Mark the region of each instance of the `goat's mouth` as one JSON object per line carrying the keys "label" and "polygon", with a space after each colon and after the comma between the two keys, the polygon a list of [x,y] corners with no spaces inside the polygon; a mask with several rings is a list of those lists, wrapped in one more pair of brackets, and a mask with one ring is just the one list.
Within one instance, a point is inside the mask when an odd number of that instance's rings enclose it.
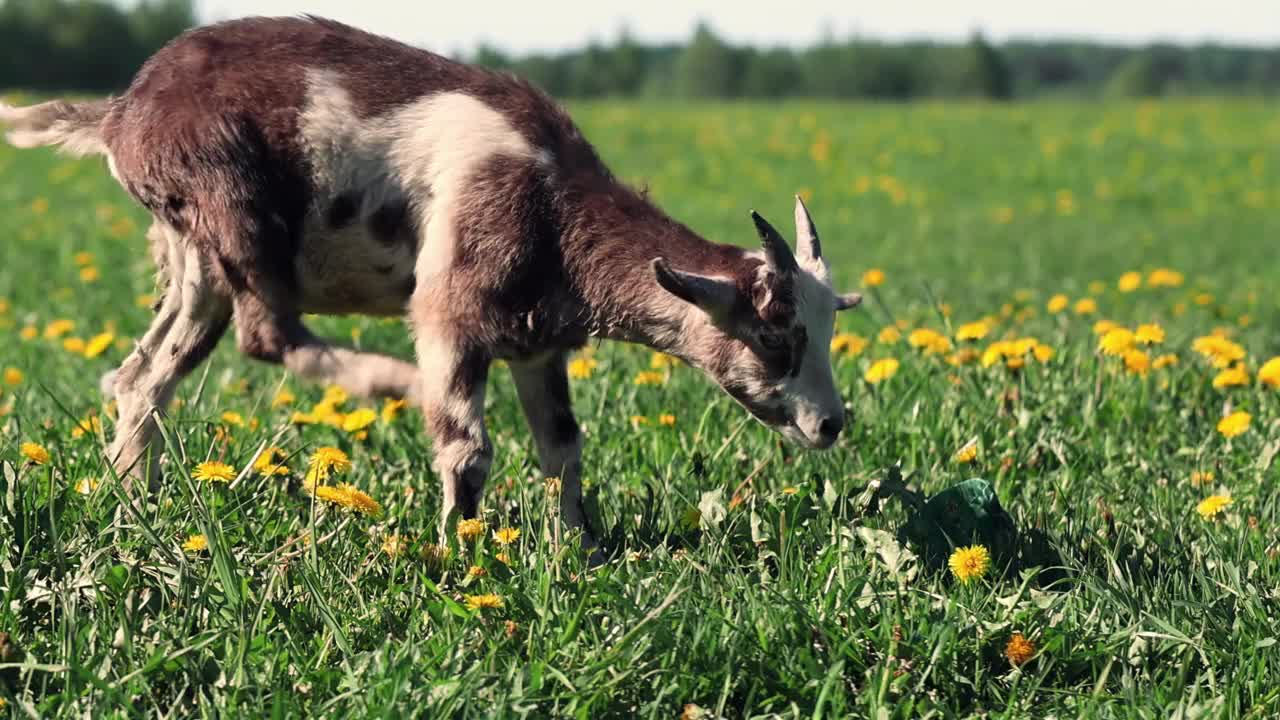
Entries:
{"label": "goat's mouth", "polygon": [[826,437],[821,435],[811,436],[802,429],[792,414],[781,408],[759,408],[743,403],[744,408],[760,423],[789,440],[808,449],[827,450],[835,443],[836,437]]}

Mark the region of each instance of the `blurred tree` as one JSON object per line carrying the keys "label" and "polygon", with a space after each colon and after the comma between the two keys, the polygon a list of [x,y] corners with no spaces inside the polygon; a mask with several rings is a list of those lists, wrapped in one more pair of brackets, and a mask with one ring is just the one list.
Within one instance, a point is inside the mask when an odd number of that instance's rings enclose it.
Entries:
{"label": "blurred tree", "polygon": [[677,93],[684,97],[707,98],[729,98],[740,94],[742,71],[742,55],[720,39],[705,22],[699,22],[690,43],[684,50],[677,63],[675,83]]}
{"label": "blurred tree", "polygon": [[[1133,48],[1099,43],[1013,40],[996,47],[977,31],[963,44],[910,41],[890,44],[860,38],[838,39],[828,25],[815,45],[803,49],[734,47],[703,21],[686,44],[644,45],[624,25],[613,42],[591,42],[581,50],[513,56],[489,45],[480,46],[469,58],[479,64],[518,73],[557,97],[634,96],[712,98],[803,96],[833,98],[904,99],[925,96],[961,96],[997,98],[1066,95],[1156,96],[1177,93],[1241,93],[1274,94],[1280,91],[1280,48],[1231,47],[1217,44]],[[126,7],[107,0],[0,0],[0,87],[93,92],[119,91],[129,83],[135,70],[150,54],[196,22],[193,0],[134,0]]]}

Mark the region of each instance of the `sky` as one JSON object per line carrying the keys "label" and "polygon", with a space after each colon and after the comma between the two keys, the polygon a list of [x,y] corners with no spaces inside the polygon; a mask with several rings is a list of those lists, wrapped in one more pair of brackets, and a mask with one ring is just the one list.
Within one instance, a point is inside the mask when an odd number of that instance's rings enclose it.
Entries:
{"label": "sky", "polygon": [[422,0],[196,0],[202,22],[249,15],[288,15],[309,13],[326,16],[443,53],[470,52],[482,43],[515,53],[580,47],[592,40],[611,41],[625,24],[641,42],[686,40],[697,21],[704,20],[729,41],[757,45],[805,46],[816,42],[826,30],[836,37],[854,34],[887,39],[917,38],[960,39],[980,28],[990,39],[1025,38],[1087,38],[1122,43],[1215,41],[1253,45],[1280,46],[1280,0],[963,0],[645,0],[629,2],[571,0],[439,2]]}

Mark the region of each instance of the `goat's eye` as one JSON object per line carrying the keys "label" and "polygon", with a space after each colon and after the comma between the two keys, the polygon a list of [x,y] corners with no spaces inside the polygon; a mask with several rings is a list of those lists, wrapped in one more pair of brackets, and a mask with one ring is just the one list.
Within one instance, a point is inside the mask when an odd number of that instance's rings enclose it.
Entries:
{"label": "goat's eye", "polygon": [[787,344],[787,340],[786,336],[778,333],[768,333],[760,335],[760,341],[763,347],[768,350],[775,351],[783,349]]}

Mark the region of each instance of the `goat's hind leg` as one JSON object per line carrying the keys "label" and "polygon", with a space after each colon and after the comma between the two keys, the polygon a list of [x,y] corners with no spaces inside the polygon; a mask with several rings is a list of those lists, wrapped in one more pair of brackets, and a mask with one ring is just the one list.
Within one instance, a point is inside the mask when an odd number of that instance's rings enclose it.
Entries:
{"label": "goat's hind leg", "polygon": [[183,254],[180,250],[181,237],[159,221],[154,221],[146,233],[156,267],[158,280],[161,285],[160,298],[152,307],[155,315],[147,331],[135,344],[133,351],[120,366],[104,373],[99,382],[100,391],[106,400],[116,399],[116,379],[126,364],[140,362],[134,357],[149,357],[154,355],[182,305],[180,291],[174,291],[181,283]]}
{"label": "goat's hind leg", "polygon": [[332,344],[313,334],[302,322],[297,312],[275,306],[281,304],[265,301],[257,295],[246,293],[234,298],[237,340],[242,352],[261,361],[282,364],[290,371],[313,382],[336,385],[359,397],[404,399],[415,405],[418,401],[419,370],[410,363],[385,355],[352,350]]}
{"label": "goat's hind leg", "polygon": [[151,487],[158,476],[158,453],[150,452],[157,431],[152,412],[166,408],[178,383],[208,357],[228,326],[231,312],[230,300],[216,288],[208,263],[195,246],[175,237],[169,246],[169,286],[151,327],[116,373],[113,383],[118,405],[118,417],[113,441],[109,449],[109,458],[119,473],[146,478]]}

